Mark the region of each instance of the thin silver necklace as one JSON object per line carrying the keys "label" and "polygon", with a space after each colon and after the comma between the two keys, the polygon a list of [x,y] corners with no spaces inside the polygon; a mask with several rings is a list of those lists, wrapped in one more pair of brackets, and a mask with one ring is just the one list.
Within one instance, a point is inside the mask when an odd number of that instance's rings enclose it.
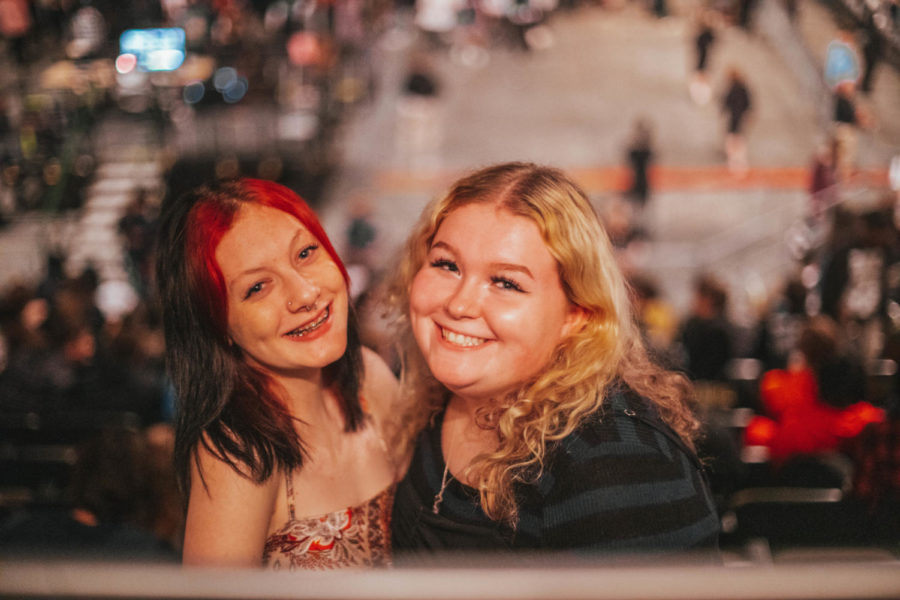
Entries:
{"label": "thin silver necklace", "polygon": [[432,508],[433,514],[437,515],[439,513],[440,507],[443,501],[443,496],[447,486],[452,478],[452,477],[449,473],[449,464],[445,462],[445,467],[443,472],[441,486],[439,492],[435,495]]}

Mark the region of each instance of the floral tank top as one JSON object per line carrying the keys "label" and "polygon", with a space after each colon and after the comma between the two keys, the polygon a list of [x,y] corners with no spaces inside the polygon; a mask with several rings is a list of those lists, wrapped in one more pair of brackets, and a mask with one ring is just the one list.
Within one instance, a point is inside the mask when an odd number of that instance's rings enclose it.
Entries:
{"label": "floral tank top", "polygon": [[287,476],[287,491],[290,519],[277,531],[267,538],[263,556],[263,564],[274,570],[324,570],[336,568],[390,566],[392,561],[390,524],[393,501],[396,484],[392,484],[372,498],[359,505],[319,516],[296,519],[295,515],[292,476]]}

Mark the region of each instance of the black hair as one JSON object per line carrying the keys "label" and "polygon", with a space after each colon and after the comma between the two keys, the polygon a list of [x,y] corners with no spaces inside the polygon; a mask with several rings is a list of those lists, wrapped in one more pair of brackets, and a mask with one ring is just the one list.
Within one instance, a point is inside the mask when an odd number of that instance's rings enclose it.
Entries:
{"label": "black hair", "polygon": [[[176,394],[176,432],[174,459],[179,485],[186,499],[190,486],[190,464],[198,459],[197,450],[200,444],[240,474],[260,483],[269,478],[276,469],[293,470],[303,466],[305,455],[304,444],[294,426],[295,420],[282,399],[282,390],[270,377],[244,360],[241,349],[229,344],[221,318],[217,320],[209,303],[209,273],[196,249],[189,249],[194,208],[202,204],[229,220],[243,203],[268,203],[267,195],[278,194],[291,203],[302,203],[297,195],[277,184],[239,180],[200,187],[177,198],[170,198],[163,204],[160,217],[156,271],[166,344],[166,363]],[[363,371],[362,354],[358,324],[352,306],[348,312],[347,347],[340,359],[322,369],[324,384],[333,388],[341,399],[347,431],[357,431],[364,423],[364,414],[359,399]],[[325,235],[317,221],[310,229]],[[210,242],[205,249],[211,254],[215,244]],[[303,203],[309,217],[315,219],[311,210]],[[327,238],[319,242],[331,248]]]}

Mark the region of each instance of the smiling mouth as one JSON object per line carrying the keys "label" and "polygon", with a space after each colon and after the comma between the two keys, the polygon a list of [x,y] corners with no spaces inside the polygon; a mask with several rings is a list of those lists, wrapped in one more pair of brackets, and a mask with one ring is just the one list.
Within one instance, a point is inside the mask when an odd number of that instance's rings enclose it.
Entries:
{"label": "smiling mouth", "polygon": [[314,331],[323,325],[328,319],[330,315],[330,305],[324,311],[321,317],[312,323],[303,327],[293,330],[284,335],[290,337],[302,337]]}
{"label": "smiling mouth", "polygon": [[443,339],[453,345],[464,347],[476,347],[484,344],[487,340],[484,338],[469,336],[451,331],[442,327],[440,329]]}

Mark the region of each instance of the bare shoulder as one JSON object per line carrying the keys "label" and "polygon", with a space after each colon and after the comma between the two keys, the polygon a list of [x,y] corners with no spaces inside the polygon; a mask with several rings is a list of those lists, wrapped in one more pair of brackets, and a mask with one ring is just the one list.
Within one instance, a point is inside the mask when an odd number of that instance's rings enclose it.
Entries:
{"label": "bare shoulder", "polygon": [[192,564],[247,566],[258,566],[261,562],[264,543],[274,509],[280,478],[274,475],[260,484],[248,476],[245,469],[236,469],[201,444],[196,451],[196,459],[191,466],[191,484],[186,522],[183,554],[185,563]]}
{"label": "bare shoulder", "polygon": [[376,352],[363,346],[362,352],[365,374],[362,389],[362,393],[369,411],[374,415],[377,420],[382,420],[395,409],[400,396],[399,382],[385,361]]}
{"label": "bare shoulder", "polygon": [[236,463],[236,468],[217,455],[201,442],[195,450],[195,459],[191,463],[191,492],[201,488],[207,496],[211,496],[215,492],[226,494],[233,490],[251,490],[255,493],[261,493],[271,486],[277,486],[277,480],[271,477],[264,482],[260,483],[254,481],[247,466],[241,463]]}

